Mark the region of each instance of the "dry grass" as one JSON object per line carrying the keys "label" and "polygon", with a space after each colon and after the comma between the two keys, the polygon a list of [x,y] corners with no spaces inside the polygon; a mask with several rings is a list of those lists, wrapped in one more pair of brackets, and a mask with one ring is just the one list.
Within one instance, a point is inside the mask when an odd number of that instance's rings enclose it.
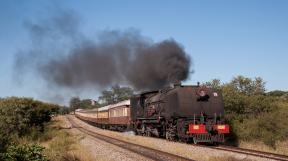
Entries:
{"label": "dry grass", "polygon": [[79,144],[78,144],[82,138],[78,135],[75,135],[69,131],[70,130],[70,125],[65,119],[65,117],[61,116],[57,116],[59,117],[54,118],[53,122],[50,127],[49,135],[52,135],[52,139],[49,140],[41,143],[41,145],[46,146],[45,153],[49,159],[49,160],[54,161],[90,161],[94,160],[90,154],[85,150],[86,149]]}

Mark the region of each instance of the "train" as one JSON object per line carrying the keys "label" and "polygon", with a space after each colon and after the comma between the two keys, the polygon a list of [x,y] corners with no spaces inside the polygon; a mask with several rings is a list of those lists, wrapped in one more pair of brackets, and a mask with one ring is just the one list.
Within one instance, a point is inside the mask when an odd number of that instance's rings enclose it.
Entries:
{"label": "train", "polygon": [[225,123],[224,114],[224,106],[221,92],[207,86],[193,85],[189,86],[187,85],[175,84],[173,87],[140,93],[141,94],[134,95],[128,100],[102,107],[88,110],[83,110],[79,109],[75,111],[75,116],[80,119],[100,128],[120,131],[133,130],[138,135],[158,137],[173,141],[191,142],[195,144],[202,143],[211,143],[216,144],[225,142],[225,138],[230,132],[230,128],[229,124]]}

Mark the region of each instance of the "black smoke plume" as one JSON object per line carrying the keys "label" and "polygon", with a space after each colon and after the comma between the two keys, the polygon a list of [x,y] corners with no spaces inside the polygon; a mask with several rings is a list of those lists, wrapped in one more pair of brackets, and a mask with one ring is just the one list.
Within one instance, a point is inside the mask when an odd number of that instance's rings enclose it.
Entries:
{"label": "black smoke plume", "polygon": [[172,39],[165,40],[161,42],[154,42],[140,34],[137,30],[131,29],[123,31],[115,30],[106,30],[94,37],[90,36],[89,38],[82,33],[79,28],[80,22],[77,16],[72,12],[64,12],[47,20],[34,23],[30,22],[26,25],[29,30],[32,40],[32,47],[27,51],[21,52],[16,55],[16,68],[22,68],[29,63],[32,70],[36,69],[37,73],[50,85],[72,89],[87,88],[94,87],[98,88],[107,87],[116,84],[130,85],[138,90],[145,90],[161,88],[171,83],[186,80],[190,72],[190,58],[176,41]]}

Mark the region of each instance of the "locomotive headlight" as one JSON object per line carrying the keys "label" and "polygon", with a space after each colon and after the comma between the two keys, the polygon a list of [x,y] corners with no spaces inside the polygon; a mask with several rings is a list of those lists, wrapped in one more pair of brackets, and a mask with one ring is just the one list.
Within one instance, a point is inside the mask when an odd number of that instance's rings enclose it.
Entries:
{"label": "locomotive headlight", "polygon": [[199,129],[199,125],[194,125],[193,128],[194,130],[198,130]]}
{"label": "locomotive headlight", "polygon": [[219,125],[218,124],[217,129],[222,130],[226,129],[225,128],[225,125]]}

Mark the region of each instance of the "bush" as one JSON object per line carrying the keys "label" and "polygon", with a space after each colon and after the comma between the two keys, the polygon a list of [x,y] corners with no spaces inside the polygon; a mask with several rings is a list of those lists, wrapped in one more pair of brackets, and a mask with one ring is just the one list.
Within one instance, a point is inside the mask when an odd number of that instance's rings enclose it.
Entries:
{"label": "bush", "polygon": [[44,148],[38,145],[33,144],[33,145],[24,144],[22,145],[13,145],[9,146],[6,153],[4,154],[2,159],[0,160],[7,161],[48,161],[48,160],[44,154],[42,153]]}
{"label": "bush", "polygon": [[275,147],[276,141],[280,141],[284,140],[288,138],[288,101],[287,92],[281,91],[274,91],[266,93],[265,85],[264,81],[260,78],[251,79],[239,76],[234,78],[231,82],[223,84],[218,80],[213,80],[209,82],[205,84],[214,87],[222,92],[227,122],[232,126],[231,130],[230,142],[232,139],[232,144],[237,144],[239,140],[250,141],[254,140],[261,141],[270,146]]}
{"label": "bush", "polygon": [[58,110],[58,106],[53,104],[44,103],[39,101],[34,100],[31,98],[26,98],[8,97],[10,98],[0,99],[0,153],[5,153],[11,142],[15,141],[19,138],[30,135],[32,139],[36,139],[44,129],[45,123],[49,122],[53,113],[54,113]]}
{"label": "bush", "polygon": [[36,101],[30,98],[23,98],[11,97],[9,98],[0,100],[0,125],[1,129],[5,129],[6,134],[7,133],[15,133],[19,135],[20,136],[22,136],[30,132],[31,127],[39,127],[42,131],[45,123],[50,121],[52,113],[57,110],[58,106],[56,105],[51,104],[43,103],[39,101]]}

